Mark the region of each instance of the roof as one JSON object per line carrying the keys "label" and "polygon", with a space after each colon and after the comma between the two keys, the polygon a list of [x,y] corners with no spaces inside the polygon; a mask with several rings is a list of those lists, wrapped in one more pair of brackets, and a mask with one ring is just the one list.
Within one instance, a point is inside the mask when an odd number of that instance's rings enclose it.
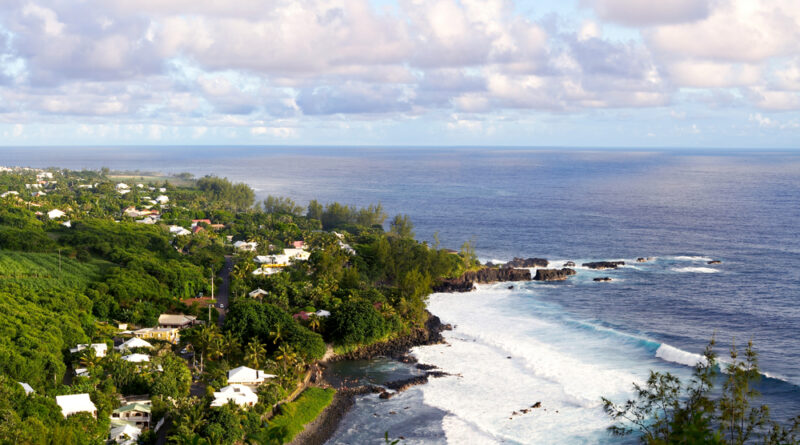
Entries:
{"label": "roof", "polygon": [[70,351],[72,353],[76,353],[81,351],[90,347],[94,349],[96,357],[101,357],[105,356],[108,348],[107,344],[103,343],[99,343],[95,344],[78,344],[75,348],[71,348]]}
{"label": "roof", "polygon": [[27,383],[22,382],[18,382],[23,388],[26,394],[27,395],[28,395],[35,392],[33,388]]}
{"label": "roof", "polygon": [[319,317],[327,317],[331,315],[331,314],[329,311],[325,310],[318,310],[318,311],[314,313]]}
{"label": "roof", "polygon": [[122,359],[129,362],[137,363],[144,362],[149,362],[151,357],[147,356],[149,355],[136,353],[137,354],[131,354],[123,356]]}
{"label": "roof", "polygon": [[158,325],[184,325],[193,323],[197,317],[189,315],[181,314],[161,314],[158,319]]}
{"label": "roof", "polygon": [[[120,442],[117,439],[124,437],[128,437],[130,439],[136,439],[141,435],[142,431],[141,429],[127,422],[118,424],[117,423],[117,427],[113,422],[109,434],[110,439],[118,443]],[[134,444],[137,442],[134,440],[122,442],[124,444],[131,443],[129,444]]]}
{"label": "roof", "polygon": [[228,371],[228,381],[231,382],[260,383],[269,378],[274,378],[274,375],[268,374],[261,370],[257,370],[244,366],[238,367]]}
{"label": "roof", "polygon": [[56,396],[56,403],[61,407],[62,413],[65,417],[75,413],[84,412],[94,413],[97,409],[93,402],[92,402],[88,393],[81,394],[77,394]]}
{"label": "roof", "polygon": [[260,288],[258,288],[248,293],[249,296],[254,298],[262,295],[268,295],[268,292]]}
{"label": "roof", "polygon": [[221,388],[219,392],[214,392],[215,399],[211,404],[212,407],[218,407],[226,405],[230,400],[240,406],[258,403],[258,397],[249,387],[239,384],[232,384],[225,387]]}
{"label": "roof", "polygon": [[146,341],[139,338],[134,337],[126,341],[116,348],[120,350],[124,349],[141,348],[139,347],[148,348],[152,348],[152,345]]}
{"label": "roof", "polygon": [[294,241],[290,244],[295,248],[300,249],[302,249],[305,245],[304,241]]}
{"label": "roof", "polygon": [[151,411],[151,406],[146,404],[140,403],[130,403],[113,410],[114,413],[121,413],[135,411],[150,413]]}
{"label": "roof", "polygon": [[293,318],[297,319],[308,320],[309,318],[309,314],[312,314],[310,313],[305,311],[301,311],[293,315]]}

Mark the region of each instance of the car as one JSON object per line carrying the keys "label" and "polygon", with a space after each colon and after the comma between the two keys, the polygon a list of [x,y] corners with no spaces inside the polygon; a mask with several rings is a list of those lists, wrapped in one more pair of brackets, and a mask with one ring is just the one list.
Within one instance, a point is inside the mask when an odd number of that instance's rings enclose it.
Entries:
{"label": "car", "polygon": [[224,304],[223,303],[219,303],[219,308],[224,308]]}

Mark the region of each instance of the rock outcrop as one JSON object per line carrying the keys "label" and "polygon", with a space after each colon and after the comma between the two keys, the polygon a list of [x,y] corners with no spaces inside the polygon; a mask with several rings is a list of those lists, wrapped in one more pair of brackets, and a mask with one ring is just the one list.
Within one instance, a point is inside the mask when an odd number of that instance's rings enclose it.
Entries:
{"label": "rock outcrop", "polygon": [[503,268],[524,268],[543,267],[547,267],[549,263],[547,259],[537,258],[529,258],[525,259],[516,257],[510,261],[503,265]]}
{"label": "rock outcrop", "polygon": [[593,262],[583,263],[582,266],[591,269],[599,270],[608,269],[615,269],[619,266],[625,265],[625,261],[600,261],[598,262]]}
{"label": "rock outcrop", "polygon": [[539,281],[565,281],[568,277],[576,274],[575,270],[568,268],[563,268],[561,269],[538,269],[534,278],[534,280]]}
{"label": "rock outcrop", "polygon": [[527,281],[531,280],[531,274],[529,270],[525,269],[503,268],[484,268],[478,270],[465,272],[461,277],[454,279],[449,279],[441,280],[432,287],[435,292],[468,292],[472,290],[475,283],[489,283],[505,281]]}
{"label": "rock outcrop", "polygon": [[576,263],[572,261],[566,261],[568,262],[564,263],[564,267],[576,267]]}
{"label": "rock outcrop", "polygon": [[638,257],[640,258],[637,258],[636,262],[641,263],[647,262],[648,260],[649,259],[642,257]]}
{"label": "rock outcrop", "polygon": [[612,278],[608,277],[597,277],[593,279],[593,281],[598,282],[608,282],[612,281]]}
{"label": "rock outcrop", "polygon": [[716,264],[720,264],[723,263],[719,260],[710,260],[712,261],[708,261],[707,264],[712,265]]}

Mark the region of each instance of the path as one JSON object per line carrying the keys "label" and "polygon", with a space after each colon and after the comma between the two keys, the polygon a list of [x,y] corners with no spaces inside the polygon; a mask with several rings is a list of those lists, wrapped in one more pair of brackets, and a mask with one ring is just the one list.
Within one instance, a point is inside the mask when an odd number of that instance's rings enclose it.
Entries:
{"label": "path", "polygon": [[220,271],[218,276],[222,278],[222,282],[216,291],[216,298],[217,302],[216,307],[220,315],[218,321],[221,327],[225,319],[230,300],[230,277],[233,267],[233,257],[229,255],[225,255],[225,264]]}

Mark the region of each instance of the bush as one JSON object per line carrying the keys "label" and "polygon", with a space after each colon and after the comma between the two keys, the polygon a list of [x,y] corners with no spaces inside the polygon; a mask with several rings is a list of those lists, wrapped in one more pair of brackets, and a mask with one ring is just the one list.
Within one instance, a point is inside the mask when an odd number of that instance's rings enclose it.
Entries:
{"label": "bush", "polygon": [[383,337],[386,332],[386,324],[383,318],[373,305],[366,301],[357,300],[346,302],[334,309],[328,322],[328,327],[334,340],[347,345],[368,343]]}

